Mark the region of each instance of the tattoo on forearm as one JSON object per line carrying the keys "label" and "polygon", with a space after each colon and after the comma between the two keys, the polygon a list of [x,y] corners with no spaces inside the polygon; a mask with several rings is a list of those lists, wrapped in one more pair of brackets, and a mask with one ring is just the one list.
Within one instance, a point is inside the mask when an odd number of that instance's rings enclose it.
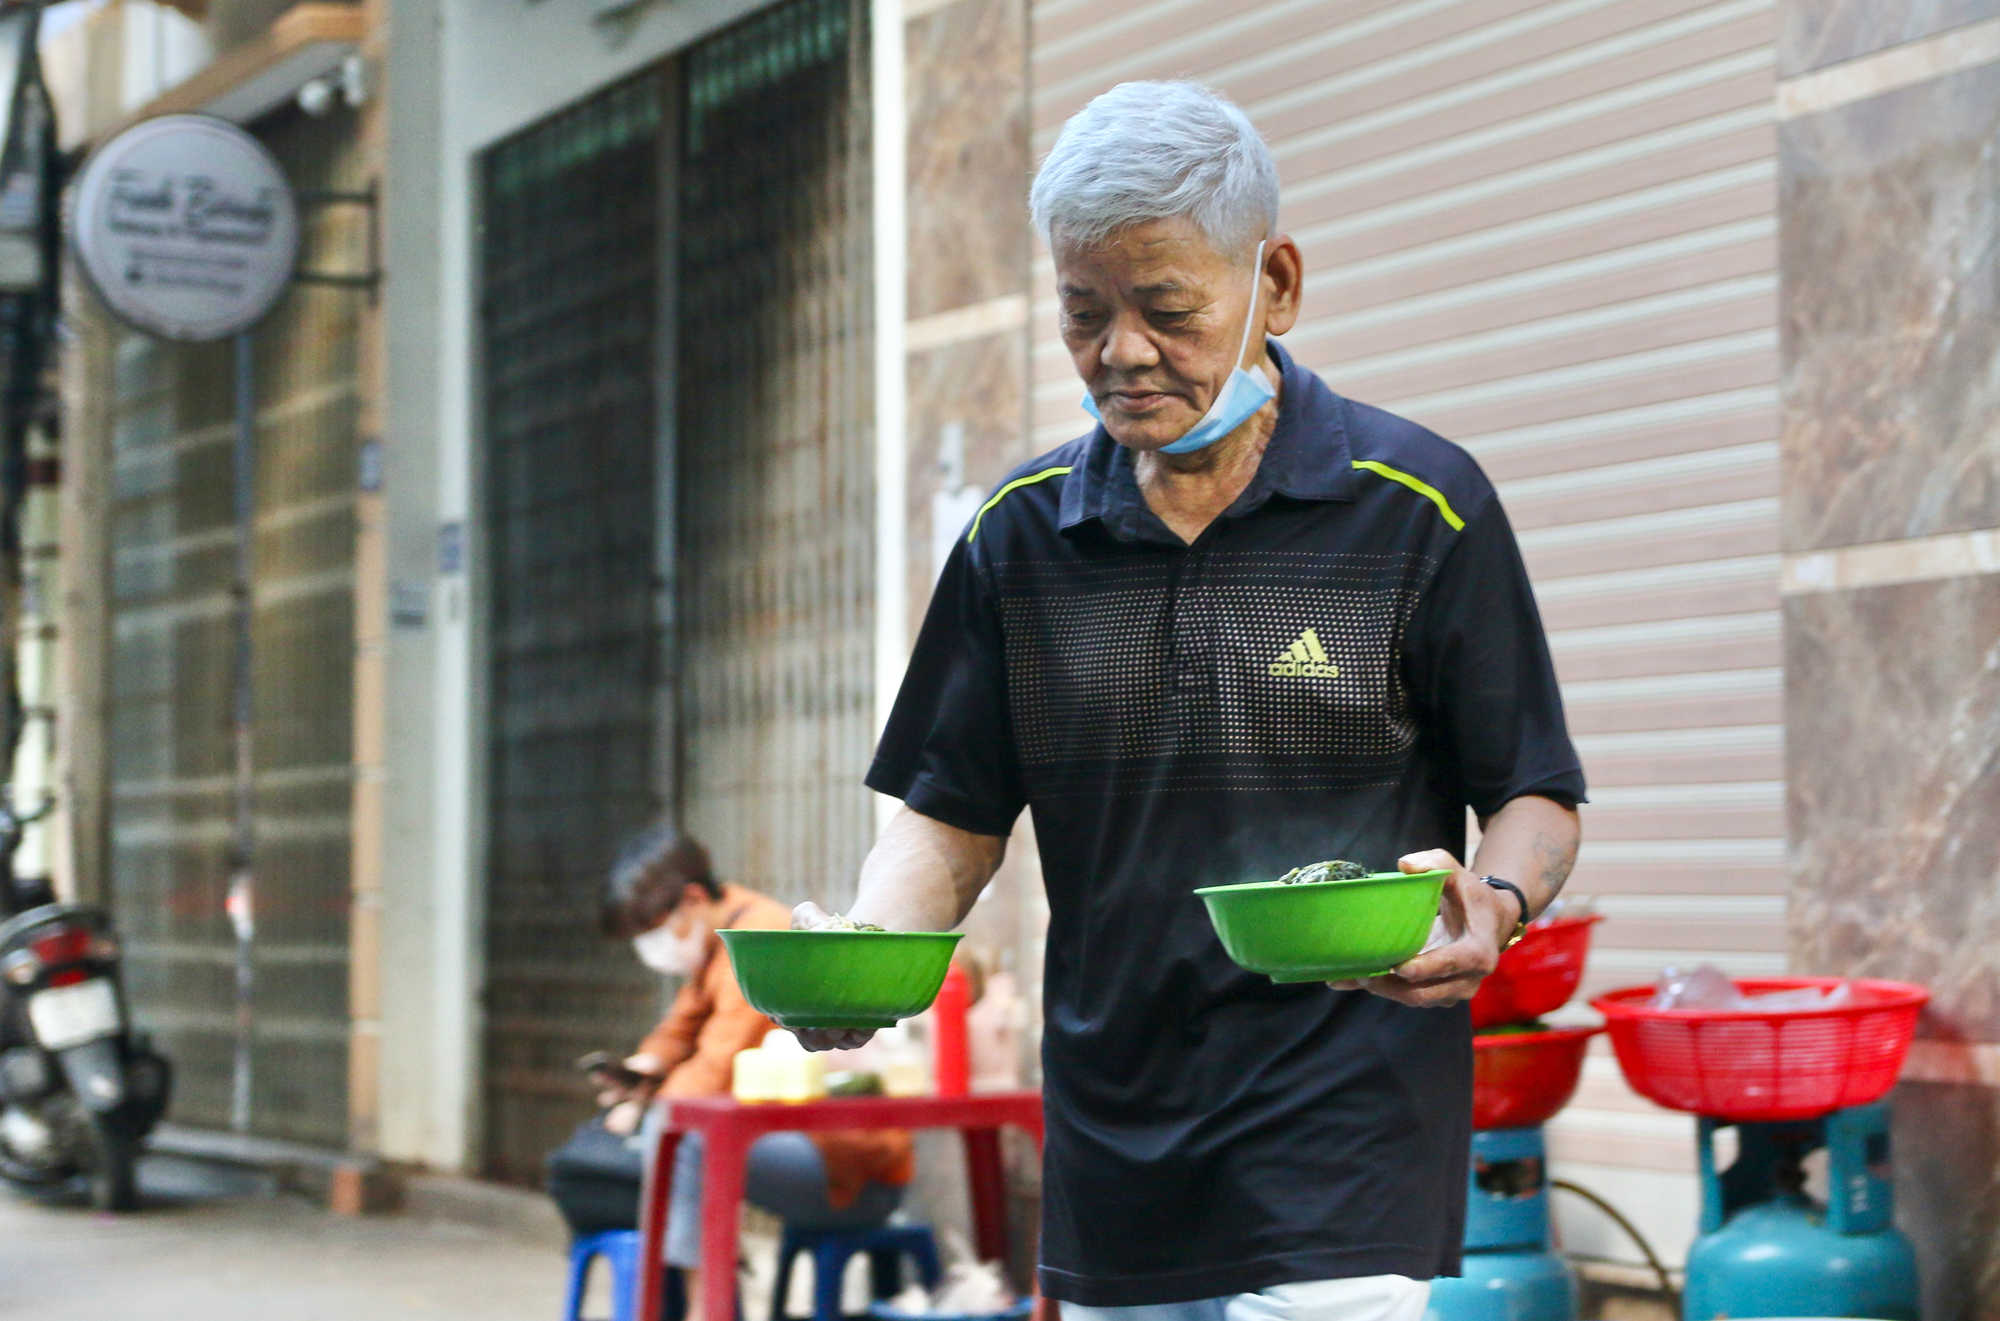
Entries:
{"label": "tattoo on forearm", "polygon": [[1538,878],[1550,899],[1554,898],[1561,890],[1573,867],[1575,852],[1568,842],[1544,832],[1537,831],[1532,844],[1532,852],[1537,864]]}

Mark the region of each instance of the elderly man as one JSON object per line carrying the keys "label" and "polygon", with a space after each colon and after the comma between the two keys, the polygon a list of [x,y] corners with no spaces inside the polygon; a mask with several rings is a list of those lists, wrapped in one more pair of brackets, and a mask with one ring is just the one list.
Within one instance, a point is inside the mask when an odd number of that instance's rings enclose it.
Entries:
{"label": "elderly man", "polygon": [[[1032,808],[1051,908],[1045,979],[1047,1136],[1041,1283],[1067,1321],[1416,1320],[1434,1276],[1458,1271],[1470,1116],[1469,1017],[1462,1003],[1570,871],[1584,787],[1524,566],[1493,488],[1466,453],[1411,423],[1336,395],[1274,343],[1299,317],[1303,257],[1275,228],[1279,189],[1270,152],[1241,111],[1193,83],[1133,83],[1099,97],[1068,123],[1034,181],[1032,212],[1054,255],[1063,332],[1098,428],[1010,475],[967,530],[944,569],[868,783],[906,803],[867,859],[852,917],[896,929],[948,929],[961,919],[998,864],[1017,812]],[[1355,986],[1276,985],[1229,962],[1192,891],[1338,856],[1381,869],[1450,868],[1438,940],[1392,974]],[[1483,823],[1474,867],[1462,867],[1468,806]],[[825,920],[802,905],[795,926]]]}

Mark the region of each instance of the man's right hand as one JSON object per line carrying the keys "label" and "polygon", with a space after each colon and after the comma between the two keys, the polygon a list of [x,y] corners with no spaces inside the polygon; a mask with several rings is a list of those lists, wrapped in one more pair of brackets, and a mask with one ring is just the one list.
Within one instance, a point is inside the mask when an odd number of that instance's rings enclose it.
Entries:
{"label": "man's right hand", "polygon": [[[866,1043],[873,1035],[873,1030],[851,1029],[825,1029],[803,1028],[794,1031],[794,1035],[808,1051],[820,1051],[854,1049]],[[808,931],[823,929],[833,924],[835,919],[814,902],[806,901],[794,907],[791,929]]]}
{"label": "man's right hand", "polygon": [[[1005,857],[1006,838],[980,835],[931,819],[905,806],[897,812],[872,847],[863,864],[850,917],[894,931],[948,931],[962,921]],[[866,1043],[874,1032],[849,1029],[804,1029],[794,1033],[805,1047],[815,1051],[856,1048]],[[818,930],[830,925],[835,919],[813,902],[804,902],[795,907],[791,925],[794,930]]]}

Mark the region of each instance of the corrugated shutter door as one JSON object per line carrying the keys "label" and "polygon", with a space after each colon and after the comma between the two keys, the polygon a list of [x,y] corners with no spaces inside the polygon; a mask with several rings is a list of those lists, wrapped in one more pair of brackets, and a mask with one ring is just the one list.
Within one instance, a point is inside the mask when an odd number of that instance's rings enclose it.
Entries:
{"label": "corrugated shutter door", "polygon": [[596,932],[604,873],[625,835],[666,814],[709,847],[720,875],[794,899],[849,893],[871,836],[871,801],[860,780],[871,748],[867,225],[859,26],[852,0],[785,0],[691,47],[678,62],[611,86],[485,154],[483,276],[493,695],[485,1053],[485,1169],[518,1182],[539,1179],[543,1155],[589,1114],[588,1089],[572,1062],[589,1049],[628,1050],[658,1015],[660,980]]}
{"label": "corrugated shutter door", "polygon": [[540,1180],[544,1155],[590,1113],[590,1088],[573,1061],[590,1050],[626,1051],[657,1019],[660,981],[596,930],[603,877],[624,838],[662,815],[656,732],[666,679],[661,662],[657,536],[659,226],[664,80],[652,73],[609,88],[494,148],[483,157],[482,315],[491,627],[490,840],[485,909],[484,1171],[522,1183]]}
{"label": "corrugated shutter door", "polygon": [[[1126,78],[1196,76],[1238,100],[1268,134],[1286,188],[1283,221],[1308,258],[1306,316],[1286,342],[1338,391],[1411,417],[1468,447],[1499,485],[1533,571],[1593,794],[1574,892],[1599,895],[1606,914],[1591,984],[1649,981],[1662,963],[1712,960],[1740,974],[1781,969],[1785,939],[1776,552],[1776,333],[1772,14],[1767,0],[1409,0],[1405,3],[1054,0],[1034,7],[1036,152],[1089,97]],[[1676,1172],[1691,1167],[1684,1119],[1649,1110],[1625,1093],[1606,1057],[1554,1134],[1556,1154],[1600,1164]],[[1045,255],[1037,269],[1034,423],[1040,451],[1082,431]]]}
{"label": "corrugated shutter door", "polygon": [[845,903],[872,837],[871,798],[861,782],[871,750],[872,509],[868,377],[870,354],[863,30],[851,0],[787,0],[693,49],[686,62],[687,126],[681,178],[679,485],[681,806],[686,826],[710,847],[720,874],[785,899]]}

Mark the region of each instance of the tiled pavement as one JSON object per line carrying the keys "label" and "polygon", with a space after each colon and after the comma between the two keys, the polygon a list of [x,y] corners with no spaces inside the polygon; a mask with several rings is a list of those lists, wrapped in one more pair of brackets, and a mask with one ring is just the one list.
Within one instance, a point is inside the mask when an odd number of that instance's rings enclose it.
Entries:
{"label": "tiled pavement", "polygon": [[44,1321],[411,1321],[447,1318],[483,1321],[557,1321],[564,1272],[560,1253],[494,1231],[399,1217],[348,1218],[331,1215],[247,1172],[154,1155],[141,1172],[146,1207],[128,1217],[94,1214],[87,1206],[0,1192],[0,1317]]}

